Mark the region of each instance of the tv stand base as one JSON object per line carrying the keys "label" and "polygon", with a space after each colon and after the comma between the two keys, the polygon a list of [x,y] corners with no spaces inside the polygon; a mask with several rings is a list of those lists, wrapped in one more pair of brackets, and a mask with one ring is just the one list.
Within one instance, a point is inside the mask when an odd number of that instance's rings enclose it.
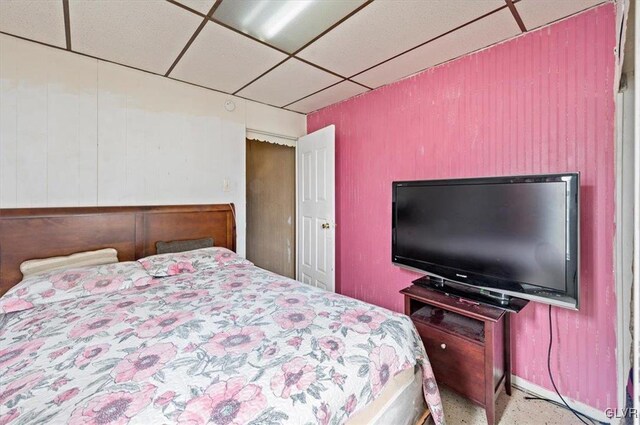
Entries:
{"label": "tv stand base", "polygon": [[424,276],[411,282],[419,286],[436,290],[450,296],[499,308],[512,312],[517,313],[523,309],[530,301],[482,289],[472,287],[447,280],[430,276]]}
{"label": "tv stand base", "polygon": [[503,387],[507,394],[511,396],[511,370],[509,312],[502,308],[495,308],[462,298],[447,295],[441,291],[414,285],[401,291],[404,296],[405,312],[412,320],[423,342],[438,384],[447,386],[464,397],[485,408],[488,424],[493,425],[500,421],[496,416],[496,399]]}

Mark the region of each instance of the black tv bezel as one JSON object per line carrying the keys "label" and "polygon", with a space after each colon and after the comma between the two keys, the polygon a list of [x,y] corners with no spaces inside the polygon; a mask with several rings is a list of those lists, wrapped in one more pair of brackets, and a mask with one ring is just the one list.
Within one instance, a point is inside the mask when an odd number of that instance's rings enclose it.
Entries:
{"label": "black tv bezel", "polygon": [[[507,176],[452,179],[404,181],[393,181],[392,186],[392,244],[391,255],[392,263],[398,266],[412,269],[442,279],[493,292],[576,310],[579,308],[580,290],[579,269],[580,271],[579,210],[580,174],[576,172],[555,174]],[[480,274],[466,270],[435,264],[424,260],[401,257],[396,255],[396,192],[399,187],[420,186],[473,185],[526,183],[539,184],[549,182],[565,182],[567,190],[567,209],[566,214],[568,222],[567,243],[569,256],[566,260],[565,291],[559,291],[525,282],[518,282]]]}

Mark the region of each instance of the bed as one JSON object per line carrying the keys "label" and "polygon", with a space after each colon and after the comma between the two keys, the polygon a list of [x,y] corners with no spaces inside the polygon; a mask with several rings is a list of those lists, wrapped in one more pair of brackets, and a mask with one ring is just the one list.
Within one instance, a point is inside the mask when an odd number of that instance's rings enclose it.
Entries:
{"label": "bed", "polygon": [[[205,205],[197,206],[0,210],[0,294],[0,350],[0,424],[55,423],[88,424],[150,424],[154,423],[217,424],[412,424],[423,415],[425,400],[436,424],[444,422],[439,394],[424,348],[409,318],[369,304],[314,288],[259,268],[235,254],[235,234],[232,205]],[[118,251],[120,263],[52,271],[20,280],[19,264],[26,260],[114,246]],[[156,256],[155,242],[196,238],[213,237],[216,247]]]}

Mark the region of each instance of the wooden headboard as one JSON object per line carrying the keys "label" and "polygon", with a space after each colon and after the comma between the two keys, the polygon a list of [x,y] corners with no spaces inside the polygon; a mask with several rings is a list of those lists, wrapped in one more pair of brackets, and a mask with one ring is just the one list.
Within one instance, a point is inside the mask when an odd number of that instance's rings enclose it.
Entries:
{"label": "wooden headboard", "polygon": [[170,241],[213,237],[215,245],[235,250],[236,237],[233,204],[214,205],[98,207],[15,209],[0,209],[0,296],[22,279],[19,267],[24,260],[57,256],[110,247],[117,249],[119,261],[130,261],[156,253],[155,242],[160,241]]}

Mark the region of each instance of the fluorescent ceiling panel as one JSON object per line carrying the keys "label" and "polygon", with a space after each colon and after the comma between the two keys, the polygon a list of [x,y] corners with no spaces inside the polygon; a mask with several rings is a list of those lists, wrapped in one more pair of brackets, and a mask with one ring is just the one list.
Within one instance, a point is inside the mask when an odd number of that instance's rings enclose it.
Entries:
{"label": "fluorescent ceiling panel", "polygon": [[214,14],[214,18],[234,28],[290,53],[295,51],[307,43],[362,4],[366,0],[282,0],[278,1],[268,0],[245,0],[243,1],[223,1]]}
{"label": "fluorescent ceiling panel", "polygon": [[402,52],[505,5],[504,0],[431,0],[427,1],[406,0],[402,1],[374,1],[299,53],[300,57],[345,76],[351,76]]}
{"label": "fluorescent ceiling panel", "polygon": [[0,0],[0,31],[44,43],[60,47],[66,47],[66,41],[62,0],[58,1],[22,0]]}
{"label": "fluorescent ceiling panel", "polygon": [[216,0],[177,0],[177,2],[192,9],[205,15],[209,12],[215,1]]}
{"label": "fluorescent ceiling panel", "polygon": [[604,2],[602,0],[522,0],[515,5],[527,29],[530,30],[550,23]]}
{"label": "fluorescent ceiling panel", "polygon": [[517,35],[521,32],[515,20],[508,9],[504,9],[484,18],[387,62],[371,69],[353,78],[354,80],[371,87],[378,87],[392,82],[420,71]]}
{"label": "fluorescent ceiling panel", "polygon": [[296,59],[290,59],[242,90],[238,94],[244,97],[280,107],[288,104],[337,82],[341,79]]}
{"label": "fluorescent ceiling panel", "polygon": [[349,81],[345,81],[290,105],[287,108],[298,112],[307,113],[311,112],[344,100],[367,91],[367,89],[359,85]]}
{"label": "fluorescent ceiling panel", "polygon": [[70,13],[72,44],[73,50],[108,60],[161,74],[167,71],[201,22],[202,17],[165,1],[145,0],[128,1],[124,0],[94,1],[82,0],[70,0]]}
{"label": "fluorescent ceiling panel", "polygon": [[169,76],[182,80],[223,91],[231,93],[239,89],[287,57],[286,55],[276,50],[261,44],[233,31],[212,22],[208,22]]}

